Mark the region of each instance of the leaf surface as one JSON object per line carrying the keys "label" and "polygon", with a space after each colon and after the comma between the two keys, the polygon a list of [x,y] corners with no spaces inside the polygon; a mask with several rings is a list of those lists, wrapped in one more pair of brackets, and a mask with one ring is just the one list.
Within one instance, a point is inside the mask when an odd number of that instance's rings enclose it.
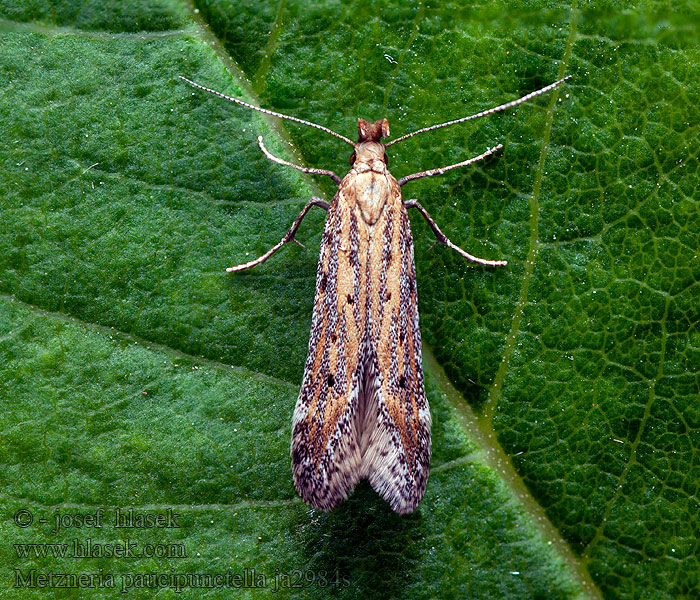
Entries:
{"label": "leaf surface", "polygon": [[[5,142],[0,150],[3,224],[0,234],[1,469],[3,597],[46,597],[45,587],[15,588],[17,572],[115,573],[115,586],[91,589],[94,597],[123,597],[118,585],[134,583],[128,597],[152,597],[155,588],[128,578],[137,573],[227,573],[265,576],[265,583],[235,590],[243,597],[315,597],[458,598],[692,597],[697,589],[698,459],[700,212],[697,195],[698,84],[697,7],[659,3],[579,9],[493,3],[472,7],[449,3],[286,2],[197,2],[198,14],[184,3],[4,3],[0,10],[0,114]],[[394,136],[506,102],[571,73],[567,86],[516,110],[414,138],[390,148],[390,167],[397,177],[463,160],[500,141],[504,151],[473,168],[407,184],[405,196],[418,198],[453,242],[480,256],[510,261],[504,269],[472,268],[444,247],[428,251],[433,235],[416,214],[413,219],[423,335],[436,357],[426,370],[434,427],[432,472],[419,512],[398,518],[366,485],[330,516],[309,509],[295,495],[289,470],[289,423],[304,363],[323,214],[310,212],[297,237],[309,250],[291,245],[251,272],[227,276],[225,267],[256,257],[278,241],[313,192],[331,199],[333,183],[308,179],[263,159],[255,140],[260,133],[272,151],[308,165],[346,173],[350,148],[317,130],[269,120],[181,84],[179,74],[252,102],[319,123],[352,138],[357,118],[388,118]],[[186,557],[23,558],[17,544],[114,543],[127,537],[122,529],[64,527],[53,533],[39,518],[94,513],[100,508],[179,514],[178,528],[130,529],[131,542],[185,549]],[[230,597],[231,588],[160,589],[161,597]],[[12,519],[22,509],[36,520],[24,529]]]}

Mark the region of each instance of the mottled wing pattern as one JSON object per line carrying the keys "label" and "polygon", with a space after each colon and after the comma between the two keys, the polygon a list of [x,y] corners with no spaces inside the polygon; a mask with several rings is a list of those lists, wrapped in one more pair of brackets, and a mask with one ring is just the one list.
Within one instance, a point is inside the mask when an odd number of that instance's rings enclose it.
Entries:
{"label": "mottled wing pattern", "polygon": [[409,220],[396,180],[387,172],[378,188],[369,190],[373,195],[382,194],[383,207],[368,219],[357,186],[359,177],[345,177],[328,212],[321,243],[313,317],[304,377],[293,419],[292,464],[296,488],[305,501],[315,507],[330,511],[347,497],[360,479],[367,478],[378,493],[398,512],[412,512],[425,491],[430,457],[430,414],[423,386],[413,246]]}
{"label": "mottled wing pattern", "polygon": [[362,373],[361,362],[365,316],[361,309],[365,299],[365,289],[360,284],[358,223],[343,198],[348,186],[344,180],[329,209],[322,237],[317,273],[315,298],[308,352],[303,379],[293,418],[292,463],[295,485],[302,498],[314,507],[329,511],[346,498],[359,480],[361,457],[358,441],[357,418]]}
{"label": "mottled wing pattern", "polygon": [[413,242],[408,215],[401,198],[400,187],[390,175],[390,197],[375,230],[382,235],[372,246],[370,259],[367,264],[368,280],[373,282],[368,291],[369,299],[371,353],[367,358],[365,395],[376,398],[376,409],[371,401],[372,410],[367,410],[363,434],[368,437],[364,444],[361,478],[367,478],[374,489],[399,513],[412,512],[424,494],[429,470],[431,416],[424,389]]}

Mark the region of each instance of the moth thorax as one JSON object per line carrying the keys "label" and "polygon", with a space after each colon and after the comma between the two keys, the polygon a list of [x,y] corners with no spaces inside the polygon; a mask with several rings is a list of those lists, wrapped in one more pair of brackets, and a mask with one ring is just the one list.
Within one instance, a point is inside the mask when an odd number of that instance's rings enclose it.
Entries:
{"label": "moth thorax", "polygon": [[385,163],[385,146],[379,142],[369,142],[358,142],[355,147],[354,158],[354,164],[363,163],[371,164],[375,161],[379,161],[383,170]]}

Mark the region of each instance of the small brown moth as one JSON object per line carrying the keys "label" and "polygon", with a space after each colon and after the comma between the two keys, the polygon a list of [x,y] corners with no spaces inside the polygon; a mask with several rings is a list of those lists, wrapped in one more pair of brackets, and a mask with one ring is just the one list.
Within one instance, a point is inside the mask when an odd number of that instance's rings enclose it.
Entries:
{"label": "small brown moth", "polygon": [[449,241],[417,200],[403,201],[401,187],[407,182],[474,163],[501,149],[501,143],[469,160],[395,179],[388,170],[386,148],[417,134],[477,118],[521,104],[562,84],[569,76],[518,99],[473,115],[421,129],[384,144],[380,140],[390,135],[387,119],[372,123],[358,118],[358,143],[320,125],[257,107],[180,77],[190,85],[252,109],[320,129],[353,146],[350,171],[342,179],[331,171],[301,167],[271,155],[258,136],[258,144],[269,160],[309,173],[327,175],[340,186],[331,204],[315,197],[306,205],[281,241],[258,259],[226,269],[231,272],[247,269],[262,263],[294,237],[301,221],[313,205],[328,211],[320,247],[311,331],[303,381],[294,412],[291,454],[295,487],[303,499],[313,507],[329,511],[345,500],[360,480],[366,479],[397,513],[412,513],[424,494],[429,470],[431,416],[424,390],[413,244],[407,208],[416,208],[430,225],[438,240],[472,262],[489,266],[505,265],[507,261],[487,260],[469,254]]}

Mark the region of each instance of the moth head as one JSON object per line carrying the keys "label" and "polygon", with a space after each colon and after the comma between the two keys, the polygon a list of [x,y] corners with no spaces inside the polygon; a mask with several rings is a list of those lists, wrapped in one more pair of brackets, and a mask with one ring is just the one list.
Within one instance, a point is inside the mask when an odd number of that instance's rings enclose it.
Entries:
{"label": "moth head", "polygon": [[387,119],[384,119],[371,123],[360,118],[358,121],[358,143],[365,142],[380,142],[382,137],[388,137],[390,134],[389,125]]}
{"label": "moth head", "polygon": [[372,123],[360,118],[358,121],[358,141],[350,158],[351,166],[359,158],[363,160],[376,157],[381,159],[388,165],[388,159],[384,150],[384,146],[380,141],[382,137],[388,137],[390,133],[389,125],[387,119],[378,120]]}

